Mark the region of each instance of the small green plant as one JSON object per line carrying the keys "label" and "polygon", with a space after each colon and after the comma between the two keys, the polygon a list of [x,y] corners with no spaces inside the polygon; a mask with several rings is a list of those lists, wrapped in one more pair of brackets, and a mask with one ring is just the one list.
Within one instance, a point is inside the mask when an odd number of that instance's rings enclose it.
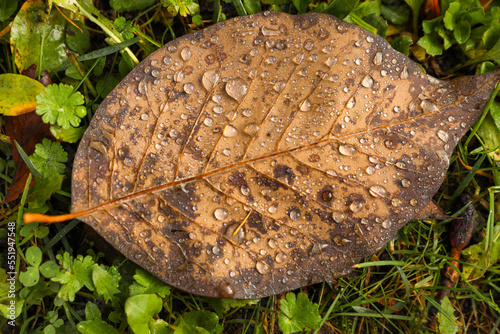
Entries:
{"label": "small green plant", "polygon": [[279,325],[282,331],[286,334],[293,333],[307,329],[317,329],[321,319],[318,309],[318,305],[310,301],[305,294],[301,293],[297,295],[293,293],[287,293],[285,299],[281,300],[280,312],[278,316],[279,320]]}
{"label": "small green plant", "polygon": [[[81,106],[84,102],[84,98],[82,94],[78,92],[73,92],[73,87],[62,84],[54,84],[46,87],[44,92],[40,93],[36,98],[37,105],[36,110],[37,114],[41,115],[43,120],[45,123],[56,124],[60,126],[64,129],[69,129],[70,126],[77,127],[80,125],[81,119],[77,114],[77,107]],[[78,109],[80,115],[82,114],[81,109]]]}
{"label": "small green plant", "polygon": [[440,55],[454,45],[458,45],[460,48],[471,60],[467,65],[487,60],[492,60],[496,62],[500,62],[499,52],[500,44],[498,43],[500,35],[500,8],[495,6],[486,12],[478,0],[457,0],[449,2],[442,1],[442,11],[444,14],[431,20],[423,21],[422,26],[425,35],[418,40],[417,44],[423,47],[429,55]]}

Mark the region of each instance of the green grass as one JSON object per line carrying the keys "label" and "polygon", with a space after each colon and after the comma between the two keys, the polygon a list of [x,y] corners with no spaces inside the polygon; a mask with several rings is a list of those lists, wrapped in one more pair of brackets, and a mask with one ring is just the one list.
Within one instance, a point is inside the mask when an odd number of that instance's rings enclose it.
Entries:
{"label": "green grass", "polygon": [[[460,209],[449,209],[461,193],[470,195],[479,218],[471,243],[481,245],[483,253],[469,249],[470,257],[461,257],[458,282],[449,287],[443,285],[444,270],[451,262],[449,236],[450,222],[431,220],[409,222],[388,245],[367,260],[348,277],[303,288],[293,292],[294,296],[284,294],[252,301],[218,300],[196,296],[165,285],[114,251],[89,229],[77,220],[45,226],[37,223],[26,225],[21,218],[24,212],[68,213],[71,199],[70,180],[72,162],[82,131],[56,128],[69,158],[63,173],[50,174],[52,188],[30,187],[29,178],[19,199],[2,205],[0,209],[0,240],[5,256],[0,258],[3,269],[8,266],[9,235],[15,228],[17,317],[14,321],[18,333],[114,333],[147,333],[148,326],[160,333],[181,332],[192,333],[198,325],[208,333],[278,333],[289,328],[302,328],[305,332],[324,333],[425,333],[444,332],[497,333],[500,329],[500,264],[496,261],[500,255],[499,209],[500,175],[495,151],[500,143],[500,107],[491,100],[490,110],[458,145],[452,158],[449,172],[435,200],[452,215]],[[60,7],[65,16],[84,23],[90,35],[89,39],[58,40],[72,51],[81,49],[80,57],[56,56],[50,53],[53,47],[43,48],[15,38],[17,26],[0,36],[0,72],[18,73],[21,62],[35,61],[50,73],[53,82],[70,85],[85,97],[86,116],[81,113],[81,130],[87,126],[96,108],[105,96],[137,63],[166,42],[224,19],[270,9],[294,13],[316,10],[338,15],[373,32],[378,32],[391,40],[410,34],[414,42],[427,36],[422,42],[402,47],[431,74],[438,76],[467,74],[496,69],[500,63],[500,44],[491,41],[500,35],[500,30],[489,26],[486,18],[497,19],[498,1],[493,2],[480,23],[472,21],[472,29],[482,28],[469,36],[464,32],[457,36],[441,21],[436,21],[443,34],[427,33],[421,29],[425,16],[418,15],[421,2],[375,2],[336,1],[307,3],[303,0],[245,0],[203,2],[198,6],[191,0],[165,0],[158,2],[142,0],[143,8],[121,13],[110,7],[117,1],[99,1],[99,8],[85,6],[79,15]],[[15,169],[9,145],[0,141],[0,199],[4,198],[14,177]],[[6,270],[0,272],[0,311],[5,312],[10,304]],[[11,48],[13,39],[17,41],[16,48],[27,45],[33,48],[16,63]],[[8,26],[22,11],[17,8],[1,20],[0,31]],[[439,293],[448,288],[451,304],[441,303]],[[457,1],[464,8],[477,10],[478,2]],[[0,316],[0,328],[12,331],[7,319]],[[463,269],[467,264],[478,270],[468,277]],[[32,173],[44,168],[31,163]],[[441,1],[442,8],[447,8],[451,1]],[[5,137],[5,116],[0,139]],[[53,16],[60,11],[53,4]],[[448,18],[448,25],[458,22]],[[469,67],[462,67],[465,59]]]}

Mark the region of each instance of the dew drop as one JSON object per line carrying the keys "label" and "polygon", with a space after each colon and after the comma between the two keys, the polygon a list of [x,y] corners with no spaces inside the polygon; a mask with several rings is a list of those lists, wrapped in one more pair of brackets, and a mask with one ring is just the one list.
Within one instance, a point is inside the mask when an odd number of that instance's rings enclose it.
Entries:
{"label": "dew drop", "polygon": [[276,240],[272,239],[269,239],[268,242],[268,246],[273,249],[278,247],[278,242],[277,244]]}
{"label": "dew drop", "polygon": [[383,55],[382,52],[377,52],[374,57],[373,60],[374,65],[378,65],[382,64],[383,59]]}
{"label": "dew drop", "polygon": [[275,256],[275,259],[277,263],[281,263],[285,261],[287,257],[287,255],[285,253],[281,252],[279,253]]}
{"label": "dew drop", "polygon": [[259,125],[256,123],[251,123],[247,125],[243,131],[246,134],[250,136],[251,136],[255,135],[258,131],[259,129]]}
{"label": "dew drop", "polygon": [[339,149],[339,153],[345,156],[351,156],[355,154],[356,153],[356,149],[353,147],[349,145],[345,145],[343,144],[344,145],[340,145],[338,149]]}
{"label": "dew drop", "polygon": [[212,100],[216,103],[221,103],[222,99],[222,96],[219,94],[215,94],[214,96],[213,94]]}
{"label": "dew drop", "polygon": [[415,206],[418,204],[418,201],[414,198],[410,200],[410,205]]}
{"label": "dew drop", "polygon": [[218,220],[224,220],[228,217],[228,213],[226,209],[222,208],[216,208],[214,212],[214,217]]}
{"label": "dew drop", "polygon": [[307,41],[304,46],[305,49],[309,51],[311,51],[314,47],[314,43],[311,41]]}
{"label": "dew drop", "polygon": [[351,97],[347,103],[346,106],[346,108],[351,109],[355,106],[356,102],[355,97]]}
{"label": "dew drop", "polygon": [[182,82],[180,81],[184,80],[185,76],[184,72],[182,70],[175,73],[174,77],[174,81],[177,82]]}
{"label": "dew drop", "polygon": [[171,56],[165,56],[163,59],[164,64],[169,65],[171,64],[172,60]]}
{"label": "dew drop", "polygon": [[268,208],[269,213],[272,213],[273,214],[277,212],[277,207],[273,205]]}
{"label": "dew drop", "polygon": [[184,61],[188,61],[191,57],[192,55],[192,53],[189,47],[186,47],[181,50],[181,57]]}
{"label": "dew drop", "polygon": [[213,123],[214,123],[212,118],[205,118],[204,123],[203,121],[204,125],[209,126],[209,127],[213,125]]}
{"label": "dew drop", "polygon": [[246,117],[250,117],[252,114],[252,110],[248,108],[246,108],[241,111],[242,115]]}
{"label": "dew drop", "polygon": [[230,138],[236,136],[238,131],[234,126],[229,124],[224,129],[223,135],[226,137]]}
{"label": "dew drop", "polygon": [[159,76],[160,72],[160,70],[156,68],[153,68],[151,71],[151,76],[155,77],[156,79]]}
{"label": "dew drop", "polygon": [[404,65],[404,67],[400,75],[400,78],[403,79],[403,80],[408,78],[409,76],[408,68],[407,65]]}
{"label": "dew drop", "polygon": [[223,112],[223,107],[220,105],[216,105],[215,107],[214,105],[213,111],[217,114],[219,114]]}
{"label": "dew drop", "polygon": [[392,224],[390,220],[384,220],[381,225],[382,225],[382,227],[386,229],[390,228]]}
{"label": "dew drop", "polygon": [[172,138],[176,138],[178,135],[178,134],[177,130],[173,129],[169,132],[169,136]]}
{"label": "dew drop", "polygon": [[333,195],[332,191],[328,190],[324,190],[326,191],[323,191],[322,196],[323,201],[328,202],[332,201],[334,199],[334,195]]}
{"label": "dew drop", "polygon": [[398,207],[402,205],[402,203],[401,199],[397,198],[393,198],[391,201],[391,205],[395,207]]}
{"label": "dew drop", "polygon": [[277,92],[280,93],[285,87],[285,81],[279,81],[274,85],[273,89]]}
{"label": "dew drop", "polygon": [[216,255],[220,254],[220,248],[217,246],[213,246],[212,248],[212,252],[215,256]]}
{"label": "dew drop", "polygon": [[406,179],[402,179],[401,182],[402,186],[405,188],[406,188],[410,187],[411,183],[410,180]]}
{"label": "dew drop", "polygon": [[337,57],[333,56],[332,56],[328,58],[327,59],[325,62],[326,65],[331,68],[332,67],[336,64],[337,60]]}
{"label": "dew drop", "polygon": [[257,261],[256,265],[256,269],[259,273],[263,275],[269,273],[270,271],[270,267],[268,265],[261,261]]}
{"label": "dew drop", "polygon": [[298,220],[296,219],[300,218],[300,212],[298,210],[294,209],[292,209],[291,211],[290,209],[289,215],[290,219],[294,220]]}
{"label": "dew drop", "polygon": [[240,188],[240,190],[242,194],[242,195],[247,196],[250,194],[250,188],[246,185],[242,185]]}
{"label": "dew drop", "polygon": [[142,119],[140,120],[147,120],[149,119],[149,115],[146,113],[142,113],[140,118]]}
{"label": "dew drop", "polygon": [[370,88],[373,87],[374,83],[374,82],[373,78],[369,75],[366,75],[363,80],[362,79],[361,85],[366,88]]}
{"label": "dew drop", "polygon": [[184,84],[183,88],[185,93],[190,95],[193,94],[195,89],[193,84],[191,83],[187,83],[185,84]]}
{"label": "dew drop", "polygon": [[421,106],[422,108],[424,113],[434,112],[435,111],[439,110],[437,106],[432,101],[428,100],[424,100],[421,102]]}
{"label": "dew drop", "polygon": [[236,101],[241,102],[247,93],[248,89],[248,88],[245,83],[241,78],[237,78],[228,81],[225,87],[226,93],[231,97],[236,100]]}
{"label": "dew drop", "polygon": [[438,138],[442,141],[446,143],[447,141],[448,143],[449,137],[449,136],[447,132],[443,130],[438,130],[437,133]]}
{"label": "dew drop", "polygon": [[350,205],[349,207],[352,212],[356,213],[361,211],[363,207],[363,204],[361,202],[357,201],[353,201]]}
{"label": "dew drop", "polygon": [[395,164],[395,166],[399,169],[406,170],[407,168],[406,162],[405,164],[403,161],[397,161]]}
{"label": "dew drop", "polygon": [[375,174],[376,171],[374,167],[372,166],[368,166],[366,169],[366,173],[369,175],[371,175]]}
{"label": "dew drop", "polygon": [[[219,70],[215,69],[210,69],[205,72],[202,77],[202,84],[204,88],[208,91],[211,91],[218,83],[220,79],[220,75]],[[220,103],[220,100],[219,102],[216,103]]]}
{"label": "dew drop", "polygon": [[276,36],[280,34],[279,30],[274,29],[263,26],[261,29],[262,34],[265,36]]}
{"label": "dew drop", "polygon": [[143,95],[146,95],[147,93],[147,85],[145,81],[143,80],[141,80],[138,85],[137,88],[139,93]]}
{"label": "dew drop", "polygon": [[304,54],[302,53],[297,54],[295,57],[294,57],[292,61],[297,64],[297,65],[302,63],[304,58]]}
{"label": "dew drop", "polygon": [[307,99],[305,100],[304,100],[300,106],[300,110],[305,112],[310,111],[311,104],[309,100]]}
{"label": "dew drop", "polygon": [[383,186],[377,185],[375,185],[369,188],[369,193],[376,198],[385,197],[387,196],[387,191]]}

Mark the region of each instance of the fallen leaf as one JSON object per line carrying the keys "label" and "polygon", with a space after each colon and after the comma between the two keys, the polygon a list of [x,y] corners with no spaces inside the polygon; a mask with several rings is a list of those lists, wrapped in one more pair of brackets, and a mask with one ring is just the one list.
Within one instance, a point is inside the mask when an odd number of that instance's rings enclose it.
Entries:
{"label": "fallen leaf", "polygon": [[[43,138],[51,138],[50,129],[50,125],[43,122],[42,117],[36,114],[34,106],[32,111],[18,116],[11,116],[5,117],[5,124],[6,134],[11,140],[9,144],[12,153],[12,157],[16,167],[16,171],[13,178],[6,195],[2,203],[7,203],[17,199],[24,190],[25,184],[30,172],[28,168],[20,156],[17,149],[14,144],[14,140],[19,143],[27,155],[34,153],[36,144],[41,143]],[[36,66],[31,66],[22,74],[33,79],[35,76]],[[47,72],[43,71],[41,77],[42,86],[47,85],[51,83],[50,77],[48,76]],[[35,182],[34,178],[31,184],[32,186]]]}
{"label": "fallen leaf", "polygon": [[33,111],[36,107],[36,96],[44,90],[44,85],[37,81],[24,75],[7,73],[0,75],[0,114],[7,116],[16,116]]}
{"label": "fallen leaf", "polygon": [[55,217],[25,214],[25,221],[59,221],[77,217],[88,224],[126,256],[169,284],[199,295],[232,298],[259,298],[345,275],[353,265],[384,246],[407,221],[437,211],[432,199],[446,174],[450,156],[457,142],[479,116],[500,76],[499,72],[444,81],[426,75],[418,65],[392,49],[384,39],[329,15],[313,13],[296,16],[275,12],[264,12],[227,21],[172,41],[139,64],[101,104],[81,142],[74,161],[72,189],[72,214]]}

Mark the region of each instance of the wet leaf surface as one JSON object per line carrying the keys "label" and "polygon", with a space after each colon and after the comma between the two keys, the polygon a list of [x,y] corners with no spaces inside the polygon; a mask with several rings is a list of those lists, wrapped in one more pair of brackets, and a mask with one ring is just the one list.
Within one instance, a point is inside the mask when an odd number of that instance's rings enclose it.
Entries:
{"label": "wet leaf surface", "polygon": [[419,66],[391,48],[386,41],[359,28],[323,14],[291,15],[265,12],[252,16],[237,18],[177,39],[151,55],[134,69],[102,103],[82,140],[74,162],[72,212],[92,227],[123,254],[169,284],[199,295],[232,298],[259,298],[345,275],[352,266],[387,243],[407,221],[435,211],[431,199],[444,179],[452,151],[459,139],[476,120],[500,76],[499,72],[443,82],[424,74]]}

